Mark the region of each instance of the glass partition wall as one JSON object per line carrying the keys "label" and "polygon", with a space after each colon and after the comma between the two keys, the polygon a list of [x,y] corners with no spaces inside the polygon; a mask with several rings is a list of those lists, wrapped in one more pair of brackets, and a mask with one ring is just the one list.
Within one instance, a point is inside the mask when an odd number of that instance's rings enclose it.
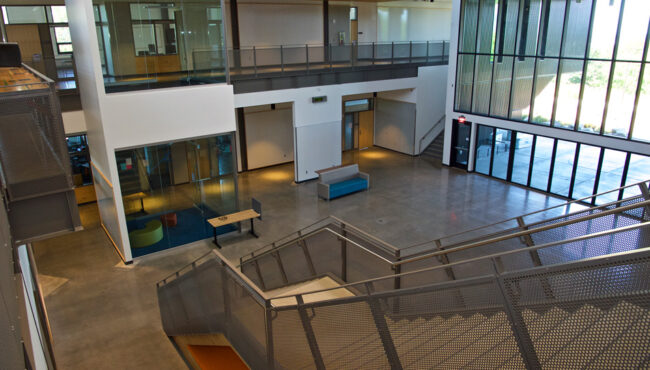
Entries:
{"label": "glass partition wall", "polygon": [[222,9],[220,1],[210,0],[181,0],[173,2],[150,1],[92,0],[95,7],[95,19],[106,92],[112,92],[226,82],[226,76]]}
{"label": "glass partition wall", "polygon": [[[642,155],[558,139],[492,127],[478,124],[477,128],[475,156],[475,171],[479,173],[568,198],[578,199],[623,186],[650,179],[650,157]],[[634,195],[639,194],[639,188],[625,189],[626,194],[611,193],[596,198],[594,204],[599,205]]]}
{"label": "glass partition wall", "polygon": [[647,0],[462,0],[461,9],[456,80],[455,111],[633,140],[650,141],[650,71],[645,67],[649,59],[648,46],[650,7]]}
{"label": "glass partition wall", "polygon": [[[237,211],[237,188],[233,139],[232,134],[212,137],[144,147],[140,148],[116,151],[116,158],[123,201],[132,253],[136,257],[211,237],[214,230],[205,220]],[[217,229],[218,234],[234,230],[234,225]]]}

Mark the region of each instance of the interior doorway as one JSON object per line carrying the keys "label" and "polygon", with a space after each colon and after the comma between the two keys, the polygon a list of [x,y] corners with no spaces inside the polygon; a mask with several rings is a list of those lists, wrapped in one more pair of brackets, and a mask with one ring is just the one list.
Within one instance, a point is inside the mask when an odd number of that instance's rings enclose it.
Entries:
{"label": "interior doorway", "polygon": [[454,119],[452,129],[451,165],[460,168],[467,170],[468,168],[469,153],[470,147],[471,123]]}
{"label": "interior doorway", "polygon": [[354,100],[344,101],[344,112],[342,124],[342,150],[345,151],[366,149],[374,145],[374,106],[372,98]]}

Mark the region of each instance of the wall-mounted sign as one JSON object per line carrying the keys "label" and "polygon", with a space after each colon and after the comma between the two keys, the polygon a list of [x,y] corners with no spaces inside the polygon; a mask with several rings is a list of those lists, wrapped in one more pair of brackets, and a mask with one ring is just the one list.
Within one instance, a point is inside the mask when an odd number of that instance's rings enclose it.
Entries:
{"label": "wall-mounted sign", "polygon": [[327,101],[327,96],[321,96],[317,97],[312,97],[312,103],[323,103]]}

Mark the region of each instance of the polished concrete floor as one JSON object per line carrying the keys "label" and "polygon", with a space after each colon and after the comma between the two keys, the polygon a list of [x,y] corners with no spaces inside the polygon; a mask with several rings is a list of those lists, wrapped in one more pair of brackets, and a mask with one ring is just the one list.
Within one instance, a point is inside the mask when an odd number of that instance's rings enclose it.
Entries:
{"label": "polished concrete floor", "polygon": [[[263,221],[256,221],[256,230],[261,236],[257,240],[246,233],[227,235],[221,239],[224,255],[234,259],[331,214],[351,223],[400,248],[560,203],[562,200],[480,175],[442,166],[424,159],[375,148],[357,152],[344,153],[344,163],[359,162],[360,169],[370,174],[370,190],[327,202],[317,198],[315,180],[299,184],[293,183],[293,166],[289,164],[244,173],[239,176],[239,195],[241,207],[248,207],[251,196],[259,199],[263,206]],[[123,264],[99,225],[96,205],[81,206],[81,216],[86,230],[35,243],[35,254],[52,329],[56,362],[61,369],[182,369],[184,364],[162,331],[156,297],[156,282],[207,252],[213,246],[208,240],[143,257],[128,265]]]}

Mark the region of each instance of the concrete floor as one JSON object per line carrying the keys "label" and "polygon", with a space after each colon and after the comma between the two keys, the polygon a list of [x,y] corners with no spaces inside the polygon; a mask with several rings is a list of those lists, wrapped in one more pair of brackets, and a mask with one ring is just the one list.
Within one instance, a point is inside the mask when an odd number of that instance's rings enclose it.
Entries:
{"label": "concrete floor", "polygon": [[[442,166],[425,159],[374,148],[358,152],[344,153],[344,163],[358,162],[361,170],[370,174],[371,190],[328,202],[316,198],[316,181],[297,184],[293,182],[293,166],[289,164],[243,173],[239,177],[241,207],[248,206],[251,196],[259,199],[263,206],[263,221],[256,221],[256,230],[261,237],[256,239],[245,233],[228,235],[220,238],[225,256],[234,259],[331,214],[359,227],[400,248],[560,203],[562,200],[480,175]],[[207,240],[140,258],[131,265],[124,266],[99,225],[96,205],[81,206],[81,216],[86,230],[35,243],[35,255],[46,297],[46,303],[52,328],[56,362],[61,369],[180,369],[186,367],[162,331],[157,303],[155,283],[207,252],[213,245]]]}

